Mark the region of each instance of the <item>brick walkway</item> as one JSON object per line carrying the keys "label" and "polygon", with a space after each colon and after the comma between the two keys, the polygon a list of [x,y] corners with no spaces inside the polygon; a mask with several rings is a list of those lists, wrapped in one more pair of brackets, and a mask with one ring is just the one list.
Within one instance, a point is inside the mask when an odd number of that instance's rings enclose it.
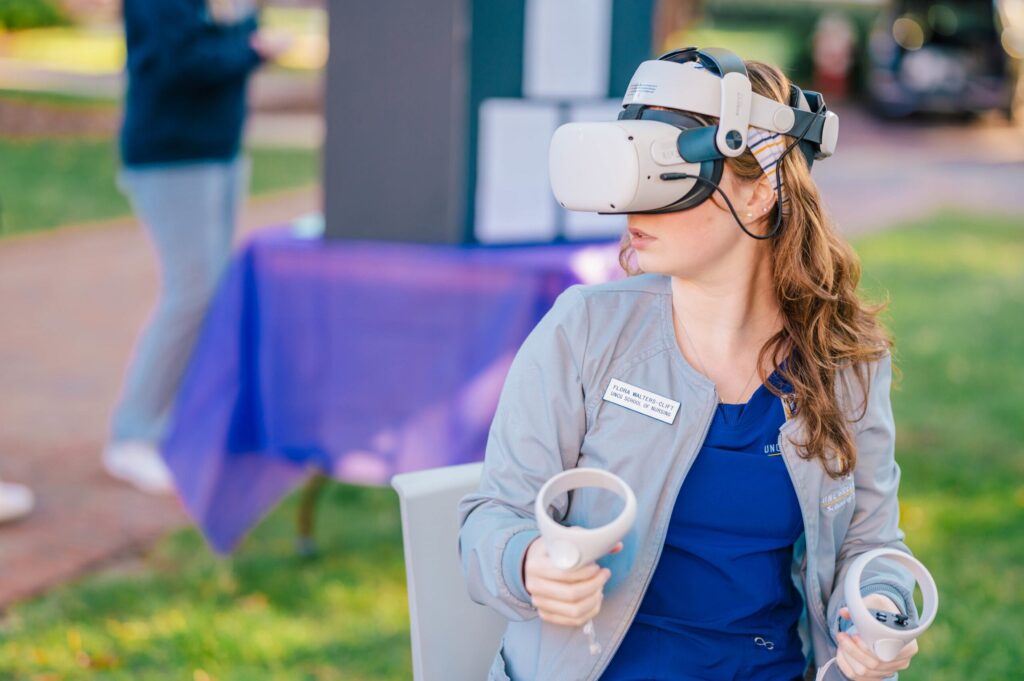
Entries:
{"label": "brick walkway", "polygon": [[[0,527],[0,607],[77,575],[101,563],[136,551],[187,519],[175,500],[146,496],[105,476],[99,459],[109,417],[133,343],[157,294],[155,262],[147,241],[133,219],[104,224],[65,228],[56,232],[12,238],[0,242],[0,307],[4,317],[0,334],[0,477],[32,485],[40,501],[35,512],[22,522]],[[242,217],[243,233],[260,225],[278,224],[319,208],[318,190],[306,189],[251,200]]]}
{"label": "brick walkway", "polygon": [[826,205],[844,232],[853,235],[885,228],[895,223],[929,214],[946,207],[1010,215],[1024,215],[1024,126],[1012,127],[997,117],[962,124],[940,120],[881,123],[855,109],[848,110],[840,105],[840,133],[836,158],[814,163],[813,174],[826,200]]}
{"label": "brick walkway", "polygon": [[[145,496],[104,477],[98,461],[110,412],[132,343],[156,294],[154,260],[140,231],[132,220],[0,241],[0,308],[4,315],[0,335],[0,476],[32,485],[40,497],[39,509],[23,523],[0,528],[0,607],[83,573],[101,563],[136,551],[187,519],[174,502]],[[968,126],[934,123],[882,125],[853,110],[840,109],[842,130],[837,158],[816,165],[814,174],[841,229],[851,234],[877,229],[951,205],[1024,216],[1024,129],[985,122]],[[242,221],[248,229],[285,222],[320,205],[316,192],[308,190],[252,201]],[[294,125],[268,126],[268,136],[292,132]]]}

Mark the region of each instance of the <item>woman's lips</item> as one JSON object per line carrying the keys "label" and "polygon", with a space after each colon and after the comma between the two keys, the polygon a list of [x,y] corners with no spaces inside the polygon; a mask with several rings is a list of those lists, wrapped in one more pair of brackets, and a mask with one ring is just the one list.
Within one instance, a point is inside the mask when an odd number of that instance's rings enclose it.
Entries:
{"label": "woman's lips", "polygon": [[640,230],[631,227],[629,230],[631,245],[635,248],[642,248],[648,245],[656,239],[653,237]]}

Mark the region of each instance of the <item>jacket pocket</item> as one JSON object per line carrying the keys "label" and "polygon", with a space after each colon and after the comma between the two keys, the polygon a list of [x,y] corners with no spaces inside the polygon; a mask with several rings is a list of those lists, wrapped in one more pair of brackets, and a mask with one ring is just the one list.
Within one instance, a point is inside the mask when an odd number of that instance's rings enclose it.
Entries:
{"label": "jacket pocket", "polygon": [[507,672],[506,662],[503,654],[504,648],[504,639],[502,639],[502,643],[488,672],[487,681],[512,681]]}

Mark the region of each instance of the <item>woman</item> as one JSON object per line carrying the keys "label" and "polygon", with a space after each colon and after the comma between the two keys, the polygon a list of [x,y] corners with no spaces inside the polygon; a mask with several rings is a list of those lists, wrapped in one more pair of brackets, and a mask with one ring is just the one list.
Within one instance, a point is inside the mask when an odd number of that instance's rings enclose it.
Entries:
{"label": "woman", "polygon": [[247,188],[248,166],[239,151],[246,109],[246,88],[249,76],[262,63],[279,55],[287,44],[280,36],[257,30],[255,3],[242,0],[126,0],[124,4],[128,82],[120,144],[123,168],[119,180],[153,242],[161,265],[162,289],[160,301],[139,341],[114,417],[103,461],[108,473],[150,493],[166,493],[172,489],[171,478],[158,449],[175,394],[211,296],[230,253],[238,206]]}
{"label": "woman", "polygon": [[[898,480],[889,392],[891,379],[890,341],[877,320],[878,309],[865,305],[855,293],[860,272],[855,255],[830,224],[803,153],[764,153],[770,147],[792,149],[796,140],[747,137],[754,150],[727,160],[719,186],[731,207],[715,196],[686,211],[630,215],[620,260],[633,276],[610,284],[572,287],[562,295],[523,345],[507,378],[489,439],[480,490],[461,500],[460,550],[471,596],[510,619],[490,679],[694,679],[795,680],[810,677],[833,656],[847,679],[884,679],[907,667],[918,646],[912,642],[891,663],[878,660],[858,639],[838,631],[847,614],[842,589],[844,573],[855,556],[877,546],[906,550],[898,523]],[[636,491],[639,504],[635,528],[609,557],[565,574],[551,565],[531,514],[534,496],[548,478],[574,465],[601,468],[619,475]],[[879,561],[861,585],[868,606],[916,616],[906,573]],[[643,389],[681,405],[671,425],[603,399],[612,379]],[[788,104],[791,84],[778,68],[749,60],[745,67],[755,93]],[[555,507],[555,517],[570,525],[589,525],[600,510],[594,496],[579,494]],[[580,625],[592,619],[602,653],[592,656]]]}

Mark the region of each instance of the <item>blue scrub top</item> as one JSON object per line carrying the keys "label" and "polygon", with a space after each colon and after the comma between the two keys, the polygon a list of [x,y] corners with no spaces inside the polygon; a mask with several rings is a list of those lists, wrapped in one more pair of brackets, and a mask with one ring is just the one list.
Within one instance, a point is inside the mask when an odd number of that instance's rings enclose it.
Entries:
{"label": "blue scrub top", "polygon": [[[804,530],[797,496],[778,447],[779,431],[786,418],[781,401],[762,384],[746,404],[719,404],[704,442],[678,494],[659,563],[635,619],[602,678],[611,681],[639,680],[714,681],[741,679],[748,681],[788,681],[801,679],[806,665],[797,628],[804,604],[790,574],[794,545]],[[786,391],[789,387],[775,373],[769,380]]]}

